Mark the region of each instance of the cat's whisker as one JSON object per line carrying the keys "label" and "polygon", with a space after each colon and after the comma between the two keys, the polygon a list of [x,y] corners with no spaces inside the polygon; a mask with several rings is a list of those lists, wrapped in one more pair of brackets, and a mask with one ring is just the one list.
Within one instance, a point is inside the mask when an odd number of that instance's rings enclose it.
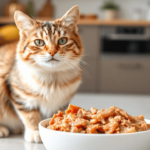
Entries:
{"label": "cat's whisker", "polygon": [[46,58],[46,56],[38,56],[41,58]]}
{"label": "cat's whisker", "polygon": [[31,64],[33,65],[31,66],[35,66],[39,64],[36,62]]}
{"label": "cat's whisker", "polygon": [[[87,64],[87,63],[79,58],[75,58],[75,59],[80,61],[80,63]],[[69,57],[71,59],[75,57]]]}
{"label": "cat's whisker", "polygon": [[48,59],[45,57],[40,57],[40,59]]}
{"label": "cat's whisker", "polygon": [[70,65],[74,67],[74,69],[75,69],[81,65],[77,63],[74,63],[70,61],[67,60],[67,61]]}
{"label": "cat's whisker", "polygon": [[65,58],[70,59],[75,58],[78,62],[79,60],[81,64],[84,63],[82,64],[87,64],[87,63],[79,58],[68,56],[65,56],[61,58]]}
{"label": "cat's whisker", "polygon": [[[84,72],[86,76],[87,75],[90,79],[92,77],[90,75],[87,71],[82,65],[78,64],[76,64],[79,66],[83,69],[83,74]],[[68,61],[73,65],[76,65],[75,63],[75,62]]]}
{"label": "cat's whisker", "polygon": [[79,64],[75,64],[69,60],[66,60],[70,65],[74,67],[74,69],[79,66]]}
{"label": "cat's whisker", "polygon": [[82,66],[80,64],[80,66],[82,69],[84,74],[91,79],[91,77],[87,70]]}
{"label": "cat's whisker", "polygon": [[69,65],[71,65],[69,66],[75,70],[72,70],[76,73],[75,69],[76,69],[73,65],[66,61],[65,62]]}
{"label": "cat's whisker", "polygon": [[66,60],[70,63],[77,66],[79,65],[79,63],[71,61],[70,59],[64,59]]}

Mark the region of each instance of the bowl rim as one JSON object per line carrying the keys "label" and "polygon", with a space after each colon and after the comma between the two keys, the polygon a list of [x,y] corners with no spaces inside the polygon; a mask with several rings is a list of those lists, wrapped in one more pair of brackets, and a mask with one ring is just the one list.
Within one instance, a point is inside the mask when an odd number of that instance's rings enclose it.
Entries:
{"label": "bowl rim", "polygon": [[[129,133],[117,134],[92,134],[78,133],[65,132],[53,130],[46,128],[41,125],[42,123],[49,120],[50,122],[51,118],[47,118],[49,119],[42,120],[39,124],[39,131],[40,129],[41,128],[48,131],[49,132],[55,132],[56,133],[57,131],[57,135],[59,133],[60,134],[64,134],[78,136],[78,135],[83,136],[92,136],[90,137],[95,136],[107,136],[105,137],[110,136],[129,136],[133,135],[142,134],[150,133],[150,130],[133,133]],[[145,121],[149,121],[150,123],[150,120],[149,119],[145,119]]]}

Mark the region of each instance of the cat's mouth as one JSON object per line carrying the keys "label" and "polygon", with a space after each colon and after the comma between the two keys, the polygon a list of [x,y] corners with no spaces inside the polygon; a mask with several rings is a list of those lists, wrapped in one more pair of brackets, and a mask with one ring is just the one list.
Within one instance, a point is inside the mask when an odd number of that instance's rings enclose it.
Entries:
{"label": "cat's mouth", "polygon": [[45,62],[56,62],[60,61],[54,58],[51,59]]}
{"label": "cat's mouth", "polygon": [[46,62],[56,61],[60,61],[54,58],[51,59]]}

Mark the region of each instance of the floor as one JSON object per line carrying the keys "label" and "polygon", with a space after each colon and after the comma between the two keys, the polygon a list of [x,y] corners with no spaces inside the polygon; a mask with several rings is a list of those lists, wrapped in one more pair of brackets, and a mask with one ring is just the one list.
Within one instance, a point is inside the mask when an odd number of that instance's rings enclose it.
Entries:
{"label": "floor", "polygon": [[[131,115],[143,115],[146,117],[144,118],[150,119],[150,95],[114,95],[96,94],[86,94],[82,93],[84,94],[76,94],[74,98],[72,99],[71,103],[75,105],[77,105],[86,109],[88,109],[93,106],[99,109],[103,108],[105,109],[110,107],[111,106],[116,106],[121,108],[125,110]],[[0,150],[41,150],[45,150],[43,144],[37,144],[29,143],[24,141],[23,136],[11,136],[8,138],[4,138],[0,139]]]}

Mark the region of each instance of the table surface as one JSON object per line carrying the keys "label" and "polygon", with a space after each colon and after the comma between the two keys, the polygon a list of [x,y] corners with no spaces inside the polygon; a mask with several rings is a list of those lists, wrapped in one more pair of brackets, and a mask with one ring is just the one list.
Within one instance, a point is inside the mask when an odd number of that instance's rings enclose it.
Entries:
{"label": "table surface", "polygon": [[[150,119],[150,95],[112,95],[94,94],[76,94],[74,98],[71,101],[72,104],[77,105],[86,109],[88,109],[92,106],[95,107],[99,109],[104,108],[104,109],[109,108],[109,107],[114,105],[123,109],[127,111],[129,114],[134,115],[140,115],[142,114],[146,117],[144,118]],[[1,138],[0,141],[0,150],[46,150],[43,144],[39,144],[29,143],[25,141],[24,142],[23,135],[16,136],[12,135],[10,137],[6,138]]]}

